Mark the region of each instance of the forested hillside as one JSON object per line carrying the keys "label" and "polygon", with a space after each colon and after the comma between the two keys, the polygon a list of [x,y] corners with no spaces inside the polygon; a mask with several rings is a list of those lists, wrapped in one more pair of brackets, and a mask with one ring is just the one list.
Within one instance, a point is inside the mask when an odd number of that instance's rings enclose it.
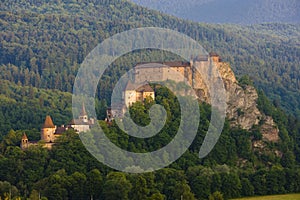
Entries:
{"label": "forested hillside", "polygon": [[62,92],[58,90],[49,90],[37,88],[30,86],[24,86],[24,87],[13,84],[7,81],[0,80],[0,132],[1,136],[0,139],[11,129],[17,130],[21,129],[25,130],[29,130],[33,129],[40,130],[41,126],[46,115],[51,115],[55,120],[55,124],[61,125],[69,122],[72,118],[71,104],[72,102],[70,93]]}
{"label": "forested hillside", "polygon": [[[299,65],[300,61],[299,35],[300,25],[274,24],[267,24],[251,26],[223,25],[215,25],[201,24],[189,22],[138,7],[126,1],[84,1],[80,2],[68,0],[58,3],[54,1],[14,1],[4,1],[1,5],[0,32],[0,74],[1,78],[23,85],[55,89],[71,92],[73,83],[78,67],[88,53],[101,41],[116,33],[136,27],[151,26],[170,28],[186,34],[200,42],[207,51],[214,51],[222,55],[223,60],[229,62],[237,75],[247,74],[253,79],[257,87],[263,89],[268,97],[280,104],[289,112],[299,117],[300,98],[299,97],[300,83],[299,79],[300,75]],[[110,77],[106,77],[105,84],[102,89],[109,92],[116,81],[117,74],[131,67],[134,63],[127,62],[125,66],[117,68]]]}
{"label": "forested hillside", "polygon": [[296,0],[287,0],[283,1],[273,0],[254,0],[250,1],[246,0],[188,0],[184,1],[178,0],[131,0],[140,5],[167,13],[179,17],[199,22],[216,23],[255,24],[270,22],[291,23],[300,23],[300,17],[299,12],[300,10],[300,3]]}
{"label": "forested hillside", "polygon": [[[0,5],[0,167],[0,199],[23,197],[34,199],[103,199],[107,200],[124,199],[138,200],[143,199],[159,200],[188,199],[206,199],[224,195],[224,199],[246,196],[300,192],[300,173],[299,169],[300,157],[300,126],[299,119],[285,114],[280,105],[290,113],[299,117],[300,101],[300,58],[299,35],[300,29],[299,25],[277,24],[265,24],[252,26],[216,25],[193,23],[142,8],[124,0],[65,0],[19,0],[3,0]],[[264,141],[258,124],[247,131],[237,127],[232,129],[227,119],[221,137],[213,151],[205,159],[199,159],[198,154],[209,124],[211,112],[210,106],[204,103],[199,103],[201,118],[196,138],[190,148],[180,159],[167,168],[151,173],[138,175],[116,172],[100,163],[86,151],[77,134],[70,130],[61,136],[52,150],[45,149],[41,143],[24,151],[19,147],[23,132],[27,134],[29,141],[39,140],[41,124],[47,114],[51,115],[55,125],[66,124],[72,118],[71,107],[71,92],[78,68],[88,53],[100,42],[116,33],[134,28],[148,26],[165,27],[184,33],[197,40],[209,51],[214,51],[221,55],[223,61],[229,62],[238,76],[249,75],[259,90],[257,104],[262,113],[273,118],[279,131],[279,142]],[[155,137],[144,140],[130,137],[119,129],[115,123],[109,124],[99,121],[107,136],[119,147],[134,152],[142,152],[158,149],[171,141],[180,121],[178,101],[170,91],[165,88],[156,88],[156,102],[148,102],[162,104],[167,110],[169,124]],[[113,63],[110,70],[105,72],[97,92],[96,111],[99,119],[104,119],[112,89],[119,78],[137,62],[159,60],[172,60],[173,55],[152,50],[144,50],[120,58]],[[145,125],[149,122],[148,112],[150,105],[135,103],[129,111],[135,122]],[[251,83],[249,77],[243,77],[240,83],[242,87]],[[255,142],[260,142],[261,147],[254,146]],[[167,154],[161,159],[169,159]],[[269,101],[267,97],[271,97],[273,101]],[[98,141],[90,140],[94,144]]]}
{"label": "forested hillside", "polygon": [[[300,128],[300,124],[287,118],[280,109],[274,107],[262,93],[257,104],[267,113],[273,117],[279,126],[281,142],[277,143],[263,141],[264,146],[263,150],[254,148],[253,142],[261,140],[261,136],[256,129],[246,131],[239,128],[231,129],[227,120],[221,136],[212,152],[205,159],[199,159],[198,154],[209,124],[210,116],[210,105],[200,103],[201,120],[196,138],[191,146],[180,159],[166,168],[151,173],[139,174],[133,174],[117,172],[97,161],[84,147],[77,134],[70,130],[60,137],[51,151],[42,147],[43,143],[30,147],[25,151],[21,150],[19,146],[23,131],[9,131],[0,144],[0,198],[6,198],[11,194],[13,198],[22,197],[39,198],[52,200],[65,199],[84,199],[126,200],[130,199],[171,200],[183,198],[192,200],[199,199],[206,199],[219,196],[227,199],[244,196],[290,193],[300,192],[300,173],[298,165],[300,160],[298,135]],[[177,98],[167,88],[159,87],[156,94],[156,102],[150,101],[146,104],[136,103],[131,107],[130,112],[134,121],[141,125],[148,123],[149,119],[147,112],[151,104],[156,103],[164,106],[168,115],[167,125],[154,137],[143,140],[129,136],[120,130],[115,123],[109,125],[103,121],[99,122],[105,133],[113,143],[122,148],[134,152],[144,152],[161,148],[171,140],[179,125],[180,111]],[[25,130],[30,140],[37,138],[39,134],[37,130]],[[88,133],[81,133],[88,138],[91,145],[97,145],[97,140]],[[160,159],[169,159],[167,154]],[[278,155],[275,151],[280,151],[282,155]],[[120,161],[116,159],[116,164]]]}

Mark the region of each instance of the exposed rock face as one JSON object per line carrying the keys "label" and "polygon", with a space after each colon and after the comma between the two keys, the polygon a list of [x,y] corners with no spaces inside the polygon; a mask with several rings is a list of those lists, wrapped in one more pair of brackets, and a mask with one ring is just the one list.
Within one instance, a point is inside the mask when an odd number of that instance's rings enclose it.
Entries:
{"label": "exposed rock face", "polygon": [[262,115],[258,109],[256,104],[258,96],[258,95],[256,91],[252,86],[248,86],[244,89],[241,87],[236,83],[232,83],[228,84],[228,82],[225,82],[225,84],[227,95],[227,104],[228,106],[227,111],[227,115],[228,117],[231,121],[231,125],[234,126],[240,126],[241,128],[249,130],[253,125],[257,125],[262,118]]}
{"label": "exposed rock face", "polygon": [[[229,63],[221,62],[217,58],[213,58],[214,64],[217,68],[223,80],[224,85],[226,92],[227,112],[227,116],[230,120],[232,126],[239,126],[244,129],[250,129],[253,125],[257,125],[262,118],[262,115],[258,109],[256,103],[258,95],[254,87],[248,85],[245,89],[238,85],[238,82],[233,72],[230,67]],[[208,77],[204,77],[198,74],[194,76],[195,78],[196,85],[195,89],[201,90],[203,92],[198,95],[201,100],[203,99],[210,103],[209,91],[206,85],[204,84],[202,79],[206,79]],[[199,62],[195,61],[194,63],[195,67],[203,69],[203,62]]]}
{"label": "exposed rock face", "polygon": [[[229,119],[232,127],[240,127],[247,130],[251,129],[255,125],[260,125],[260,131],[263,137],[263,141],[277,142],[279,139],[279,131],[277,127],[272,118],[273,117],[266,116],[259,111],[257,104],[258,94],[256,90],[253,86],[245,86],[241,87],[238,83],[234,74],[230,67],[229,63],[221,62],[219,57],[217,55],[209,57],[211,62],[212,60],[218,70],[223,81],[226,92],[227,112],[227,116]],[[210,103],[210,99],[209,92],[207,86],[203,80],[207,79],[206,75],[199,74],[195,73],[194,78],[194,88],[200,100],[203,100]],[[208,62],[198,61],[196,59],[192,62],[194,66],[200,68],[202,72],[206,72],[204,68],[209,66]],[[206,74],[210,73],[208,68]]]}
{"label": "exposed rock face", "polygon": [[[233,72],[230,67],[229,63],[220,62],[220,58],[219,60],[218,57],[211,57],[214,63],[218,70],[223,81],[226,92],[227,113],[226,113],[232,127],[239,127],[244,129],[249,130],[254,126],[256,126],[261,134],[262,139],[258,140],[252,140],[252,148],[260,154],[270,155],[274,155],[277,157],[282,157],[282,152],[275,150],[271,149],[268,144],[270,142],[277,142],[280,140],[279,135],[279,130],[277,126],[271,117],[261,113],[257,106],[258,94],[256,90],[253,86],[246,85],[240,86]],[[204,100],[209,103],[210,99],[209,94],[207,87],[202,80],[208,77],[201,75],[196,75],[194,81],[197,82],[197,89],[202,92],[197,94],[200,100]],[[197,67],[203,67],[203,61],[200,65],[196,60],[192,63]],[[240,166],[245,165],[246,160],[240,160]],[[204,75],[209,73],[208,70]]]}
{"label": "exposed rock face", "polygon": [[268,141],[274,142],[278,142],[280,138],[279,137],[278,132],[279,134],[279,130],[277,126],[273,120],[272,118],[267,116],[267,117],[264,118],[265,122],[264,123],[261,127],[262,139]]}

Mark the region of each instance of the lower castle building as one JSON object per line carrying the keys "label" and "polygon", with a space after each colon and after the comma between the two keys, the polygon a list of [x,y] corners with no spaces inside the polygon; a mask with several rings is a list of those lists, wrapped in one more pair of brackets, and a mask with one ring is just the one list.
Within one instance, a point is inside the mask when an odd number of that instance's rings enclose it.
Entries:
{"label": "lower castle building", "polygon": [[[75,130],[77,133],[84,132],[88,131],[94,125],[95,121],[96,120],[92,118],[88,119],[88,116],[83,103],[82,105],[82,109],[81,111],[78,119],[73,119],[66,125],[57,126],[53,123],[52,119],[48,114],[46,117],[43,125],[42,126],[40,134],[40,141],[43,142],[43,146],[47,148],[51,149],[54,144],[55,144],[55,140],[59,137],[66,131],[70,129]],[[30,146],[35,145],[37,145],[39,141],[29,141],[27,135],[24,133],[21,140],[21,146],[20,144],[21,149],[26,149]]]}
{"label": "lower castle building", "polygon": [[107,117],[106,117],[105,121],[109,123],[117,117],[122,118],[127,108],[129,108],[133,104],[137,102],[141,102],[143,103],[149,96],[153,101],[155,98],[155,92],[147,82],[145,82],[142,84],[137,84],[133,83],[129,80],[123,92],[122,96],[123,100],[123,104],[113,105],[114,106],[108,108],[106,112]]}
{"label": "lower castle building", "polygon": [[149,84],[145,83],[145,84],[137,88],[136,87],[131,81],[128,81],[127,85],[124,92],[123,97],[125,102],[124,102],[127,108],[133,104],[133,103],[140,102],[144,102],[147,97],[151,97],[154,101],[155,97],[155,95],[154,91]]}

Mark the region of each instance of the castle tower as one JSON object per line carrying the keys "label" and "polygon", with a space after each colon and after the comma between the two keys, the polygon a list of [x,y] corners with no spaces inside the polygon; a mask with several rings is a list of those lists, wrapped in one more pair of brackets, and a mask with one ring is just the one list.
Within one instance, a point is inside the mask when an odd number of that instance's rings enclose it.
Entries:
{"label": "castle tower", "polygon": [[209,55],[211,59],[214,63],[219,63],[220,61],[220,57],[217,53],[213,52],[209,53]]}
{"label": "castle tower", "polygon": [[87,123],[88,121],[88,117],[85,107],[84,103],[82,103],[82,109],[80,113],[79,118],[81,121]]}
{"label": "castle tower", "polygon": [[29,142],[26,134],[24,132],[21,140],[21,149],[25,149],[28,148],[29,144]]}
{"label": "castle tower", "polygon": [[53,122],[50,116],[48,115],[47,115],[44,123],[41,130],[41,140],[47,142],[54,142],[55,138],[54,134],[56,129],[56,127],[53,123]]}
{"label": "castle tower", "polygon": [[136,89],[134,84],[129,80],[126,86],[124,94],[124,98],[126,107],[129,108],[132,104],[136,102]]}

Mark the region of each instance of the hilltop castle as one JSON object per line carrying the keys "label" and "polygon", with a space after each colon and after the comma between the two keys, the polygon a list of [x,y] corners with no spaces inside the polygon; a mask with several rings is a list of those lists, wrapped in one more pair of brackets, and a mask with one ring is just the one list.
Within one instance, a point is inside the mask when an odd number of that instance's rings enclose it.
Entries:
{"label": "hilltop castle", "polygon": [[[55,140],[59,137],[66,131],[70,129],[74,130],[78,133],[88,131],[94,124],[95,120],[92,118],[88,119],[88,117],[84,104],[82,104],[82,108],[78,119],[73,119],[66,125],[57,126],[53,123],[52,119],[48,114],[46,117],[43,125],[42,126],[40,134],[40,141],[44,142],[44,147],[49,148],[51,148],[54,143],[55,145]],[[21,140],[21,145],[20,145],[22,149],[25,149],[32,145],[37,145],[39,141],[29,141],[27,135],[24,133]]]}
{"label": "hilltop castle", "polygon": [[[195,92],[198,98],[203,101],[210,101],[210,95],[209,97],[208,87],[205,80],[209,80],[208,76],[212,73],[216,73],[212,70],[211,64],[215,65],[219,72],[221,77],[225,80],[229,80],[234,83],[238,82],[237,81],[233,72],[230,67],[229,63],[223,61],[217,53],[212,52],[208,55],[201,55],[194,58],[189,61],[191,62],[184,62],[180,61],[170,62],[144,63],[139,63],[134,69],[134,78],[136,83],[140,83],[144,81],[155,81],[159,82],[161,81],[172,80],[176,82],[188,82]],[[201,73],[198,71],[200,69]]]}
{"label": "hilltop castle", "polygon": [[[229,80],[234,83],[237,82],[233,73],[229,65],[229,63],[223,62],[218,54],[212,52],[208,55],[197,56],[196,58],[192,59],[188,62],[177,61],[173,62],[138,63],[133,70],[133,82],[129,81],[124,89],[123,96],[123,104],[112,106],[115,108],[108,108],[106,121],[110,122],[116,117],[121,117],[129,106],[138,101],[143,102],[147,96],[151,96],[154,101],[155,97],[155,93],[148,82],[160,82],[170,80],[177,82],[188,82],[195,92],[198,98],[202,101],[210,102],[210,96],[205,80],[210,72],[210,65],[213,64],[217,67],[221,76],[226,80],[223,81]],[[203,70],[201,75],[196,68]]]}

